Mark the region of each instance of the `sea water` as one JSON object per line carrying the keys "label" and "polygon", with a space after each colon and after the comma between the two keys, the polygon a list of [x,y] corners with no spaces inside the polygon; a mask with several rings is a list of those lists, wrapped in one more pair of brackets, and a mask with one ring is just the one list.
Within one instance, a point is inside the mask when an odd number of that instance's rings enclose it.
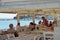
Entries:
{"label": "sea water", "polygon": [[[17,24],[17,20],[13,19],[15,20],[0,20],[0,30],[3,29],[8,29],[9,28],[9,24],[13,24],[15,28]],[[31,21],[32,23],[32,20],[20,20],[20,25],[23,26],[28,26]],[[41,20],[35,20],[35,23],[38,24],[38,22]],[[50,20],[48,21],[52,21],[54,20]]]}

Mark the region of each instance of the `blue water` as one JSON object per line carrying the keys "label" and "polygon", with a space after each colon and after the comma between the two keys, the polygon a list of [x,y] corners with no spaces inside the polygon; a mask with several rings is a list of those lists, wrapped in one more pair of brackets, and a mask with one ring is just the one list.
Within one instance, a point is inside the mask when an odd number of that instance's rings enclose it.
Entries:
{"label": "blue water", "polygon": [[[17,24],[17,20],[0,20],[0,29],[8,29],[9,28],[9,24],[11,24],[11,22],[14,26],[15,28]],[[32,20],[20,20],[21,27],[22,26],[28,26],[31,21],[32,23]],[[35,23],[38,24],[38,22],[41,20],[35,20]],[[49,20],[52,21],[54,20]]]}

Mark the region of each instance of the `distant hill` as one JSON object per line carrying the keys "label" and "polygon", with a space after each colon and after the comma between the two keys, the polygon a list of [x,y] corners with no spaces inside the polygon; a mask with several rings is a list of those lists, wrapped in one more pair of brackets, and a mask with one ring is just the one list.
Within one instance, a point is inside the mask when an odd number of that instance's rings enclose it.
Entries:
{"label": "distant hill", "polygon": [[[25,15],[27,16],[20,16],[20,19],[32,19],[33,16],[29,15]],[[53,20],[54,19],[53,16],[47,16],[45,17],[49,20]],[[39,15],[35,16],[35,19],[41,19],[42,16],[40,15],[41,16],[37,16]],[[13,19],[17,19],[16,15]]]}
{"label": "distant hill", "polygon": [[[33,17],[30,16],[20,16],[20,19],[31,18]],[[17,19],[17,17],[14,17],[14,19]]]}
{"label": "distant hill", "polygon": [[[20,16],[20,19],[32,19],[32,16]],[[41,19],[41,17],[34,17],[37,19]],[[17,19],[17,17],[14,17],[14,19]]]}

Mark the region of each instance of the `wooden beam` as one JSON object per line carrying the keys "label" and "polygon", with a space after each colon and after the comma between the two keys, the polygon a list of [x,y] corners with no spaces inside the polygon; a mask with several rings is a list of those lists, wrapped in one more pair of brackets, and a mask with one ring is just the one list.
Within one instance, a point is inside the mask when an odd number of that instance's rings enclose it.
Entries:
{"label": "wooden beam", "polygon": [[[36,9],[26,10],[20,9],[22,10],[17,9],[9,10],[0,10],[0,13],[7,13],[11,14],[9,13],[16,14],[16,13],[23,14],[30,14],[35,13],[35,14],[39,13],[40,14],[44,14],[55,13],[56,12],[56,14],[60,14],[60,8],[46,8],[42,9]],[[55,11],[53,11],[54,9]],[[41,12],[41,10],[42,10],[42,11]]]}

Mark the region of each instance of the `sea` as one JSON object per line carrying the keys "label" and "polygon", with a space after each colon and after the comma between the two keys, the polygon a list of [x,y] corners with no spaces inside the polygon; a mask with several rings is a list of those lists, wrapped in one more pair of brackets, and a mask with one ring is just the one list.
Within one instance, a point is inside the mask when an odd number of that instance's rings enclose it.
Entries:
{"label": "sea", "polygon": [[[11,20],[13,19],[8,20],[4,19],[6,20],[0,20],[0,30],[4,29],[8,29],[9,28],[9,24],[13,24],[15,28],[17,24],[17,20],[15,19]],[[23,26],[27,26],[28,27],[30,22],[32,22],[32,20],[20,20],[20,25]],[[41,20],[35,20],[35,22],[37,25],[39,21],[43,21]],[[53,22],[53,20],[48,20],[51,21]]]}

